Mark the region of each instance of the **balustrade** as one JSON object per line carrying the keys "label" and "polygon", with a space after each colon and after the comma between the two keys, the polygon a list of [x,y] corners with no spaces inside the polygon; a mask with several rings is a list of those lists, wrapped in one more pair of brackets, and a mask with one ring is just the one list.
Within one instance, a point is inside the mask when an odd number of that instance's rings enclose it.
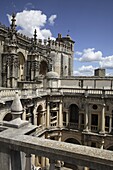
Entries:
{"label": "balustrade", "polygon": [[78,129],[78,123],[69,122],[68,127],[74,129]]}
{"label": "balustrade", "polygon": [[97,132],[98,130],[98,126],[92,125],[91,124],[91,129],[93,132]]}

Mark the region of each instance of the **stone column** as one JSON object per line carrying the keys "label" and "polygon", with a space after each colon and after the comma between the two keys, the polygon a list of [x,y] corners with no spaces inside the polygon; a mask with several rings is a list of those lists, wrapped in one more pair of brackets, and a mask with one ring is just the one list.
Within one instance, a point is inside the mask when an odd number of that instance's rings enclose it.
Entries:
{"label": "stone column", "polygon": [[88,122],[89,126],[88,124],[89,131],[91,131],[91,112],[89,112],[88,118],[89,124]]}
{"label": "stone column", "polygon": [[49,165],[49,159],[47,157],[45,160],[46,165],[46,169],[49,170],[50,163]]}
{"label": "stone column", "polygon": [[34,125],[37,125],[37,108],[36,106],[33,112],[34,116]]}
{"label": "stone column", "polygon": [[10,87],[10,58],[8,58],[7,65],[7,87]]}
{"label": "stone column", "polygon": [[109,133],[113,132],[112,131],[112,115],[110,115],[109,118]]}
{"label": "stone column", "polygon": [[62,110],[62,101],[60,101],[59,106],[58,119],[58,127],[62,127],[63,125]]}
{"label": "stone column", "polygon": [[23,108],[22,120],[26,120],[26,107]]}
{"label": "stone column", "polygon": [[31,157],[31,161],[32,165],[35,165],[35,155],[32,154]]}
{"label": "stone column", "polygon": [[102,107],[101,120],[101,129],[100,133],[104,134],[105,132],[105,105],[106,107],[105,102]]}
{"label": "stone column", "polygon": [[50,170],[55,170],[55,161],[51,159],[50,162]]}
{"label": "stone column", "polygon": [[[11,169],[14,170],[21,170],[22,168],[21,156],[19,151],[13,151],[12,149],[11,154]],[[0,167],[0,169],[1,169],[1,168]]]}
{"label": "stone column", "polygon": [[44,126],[44,122],[45,124],[44,117],[44,113],[45,112],[41,113],[41,124],[43,128]]}
{"label": "stone column", "polygon": [[66,126],[68,126],[69,120],[68,111],[66,111]]}
{"label": "stone column", "polygon": [[31,170],[31,154],[26,154],[26,161],[25,170]]}
{"label": "stone column", "polygon": [[40,166],[39,159],[39,157],[37,156],[35,156],[35,165],[36,167]]}
{"label": "stone column", "polygon": [[101,143],[100,149],[103,149],[104,147],[104,138],[102,138]]}
{"label": "stone column", "polygon": [[41,167],[45,167],[45,157],[41,157]]}
{"label": "stone column", "polygon": [[47,106],[47,110],[46,123],[46,127],[49,128],[50,126],[50,103],[48,101]]}
{"label": "stone column", "polygon": [[80,131],[81,127],[81,113],[79,113],[79,117],[78,128]]}
{"label": "stone column", "polygon": [[86,105],[85,112],[85,118],[84,127],[84,131],[89,131],[88,126],[88,104],[86,100],[86,104],[85,107]]}

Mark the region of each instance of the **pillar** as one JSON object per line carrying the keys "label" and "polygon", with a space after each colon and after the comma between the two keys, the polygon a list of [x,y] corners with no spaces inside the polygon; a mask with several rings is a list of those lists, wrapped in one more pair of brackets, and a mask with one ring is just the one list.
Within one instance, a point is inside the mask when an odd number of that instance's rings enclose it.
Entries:
{"label": "pillar", "polygon": [[88,128],[90,132],[91,130],[91,112],[89,112],[88,117],[88,121],[89,123],[88,124]]}
{"label": "pillar", "polygon": [[112,115],[110,115],[109,118],[109,133],[113,132],[112,131]]}
{"label": "pillar", "polygon": [[7,66],[7,87],[10,87],[10,70],[9,66],[10,64],[10,60],[8,59],[7,63],[8,61]]}
{"label": "pillar", "polygon": [[66,126],[68,126],[69,120],[68,112],[66,110]]}
{"label": "pillar", "polygon": [[41,167],[43,167],[44,169],[45,165],[45,157],[41,157]]}
{"label": "pillar", "polygon": [[104,147],[104,138],[102,138],[100,148],[101,149],[105,148]]}
{"label": "pillar", "polygon": [[84,131],[88,131],[89,130],[88,127],[88,103],[86,101],[86,105],[84,106],[86,106],[85,111],[85,120],[84,127]]}
{"label": "pillar", "polygon": [[26,154],[26,161],[25,170],[31,170],[31,154]]}
{"label": "pillar", "polygon": [[50,167],[49,160],[48,158],[47,158],[45,158],[46,168],[48,170],[49,170],[49,165]]}
{"label": "pillar", "polygon": [[39,159],[39,157],[37,156],[35,156],[35,165],[36,167],[40,166]]}
{"label": "pillar", "polygon": [[63,122],[62,113],[62,102],[61,100],[59,104],[59,108],[58,121],[58,126],[61,127],[63,126]]}
{"label": "pillar", "polygon": [[44,117],[44,113],[41,113],[41,124],[43,128],[45,124]]}
{"label": "pillar", "polygon": [[34,125],[37,125],[37,108],[36,106],[33,112],[34,116]]}
{"label": "pillar", "polygon": [[46,127],[49,128],[50,126],[50,103],[48,101],[47,106],[47,110],[46,123]]}
{"label": "pillar", "polygon": [[78,128],[80,131],[81,127],[81,113],[79,113],[79,117]]}
{"label": "pillar", "polygon": [[22,116],[22,120],[26,120],[26,107],[24,107]]}
{"label": "pillar", "polygon": [[105,106],[107,105],[103,104],[102,107],[101,120],[101,129],[100,133],[104,134],[105,132]]}

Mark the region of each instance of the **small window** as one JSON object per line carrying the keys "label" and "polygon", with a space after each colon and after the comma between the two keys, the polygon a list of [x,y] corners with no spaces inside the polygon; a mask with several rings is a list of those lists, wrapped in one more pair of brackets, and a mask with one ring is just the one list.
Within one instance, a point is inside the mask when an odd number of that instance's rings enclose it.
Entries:
{"label": "small window", "polygon": [[97,110],[98,106],[95,104],[91,107],[95,110]]}

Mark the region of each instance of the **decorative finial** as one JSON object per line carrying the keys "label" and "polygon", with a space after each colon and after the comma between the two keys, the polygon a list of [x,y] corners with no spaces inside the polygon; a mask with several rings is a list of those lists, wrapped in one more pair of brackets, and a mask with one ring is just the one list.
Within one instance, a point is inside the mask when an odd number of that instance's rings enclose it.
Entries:
{"label": "decorative finial", "polygon": [[21,115],[23,112],[23,108],[21,103],[20,98],[18,94],[18,92],[16,92],[15,97],[12,103],[11,107],[11,111],[13,118],[14,119],[20,117],[21,117]]}
{"label": "decorative finial", "polygon": [[36,45],[37,41],[37,32],[35,28],[34,35],[34,42]]}
{"label": "decorative finial", "polygon": [[12,22],[10,26],[11,26],[11,30],[14,31],[16,30],[16,23],[15,25],[16,19],[15,18],[16,16],[13,12],[12,17],[11,22],[12,20]]}

